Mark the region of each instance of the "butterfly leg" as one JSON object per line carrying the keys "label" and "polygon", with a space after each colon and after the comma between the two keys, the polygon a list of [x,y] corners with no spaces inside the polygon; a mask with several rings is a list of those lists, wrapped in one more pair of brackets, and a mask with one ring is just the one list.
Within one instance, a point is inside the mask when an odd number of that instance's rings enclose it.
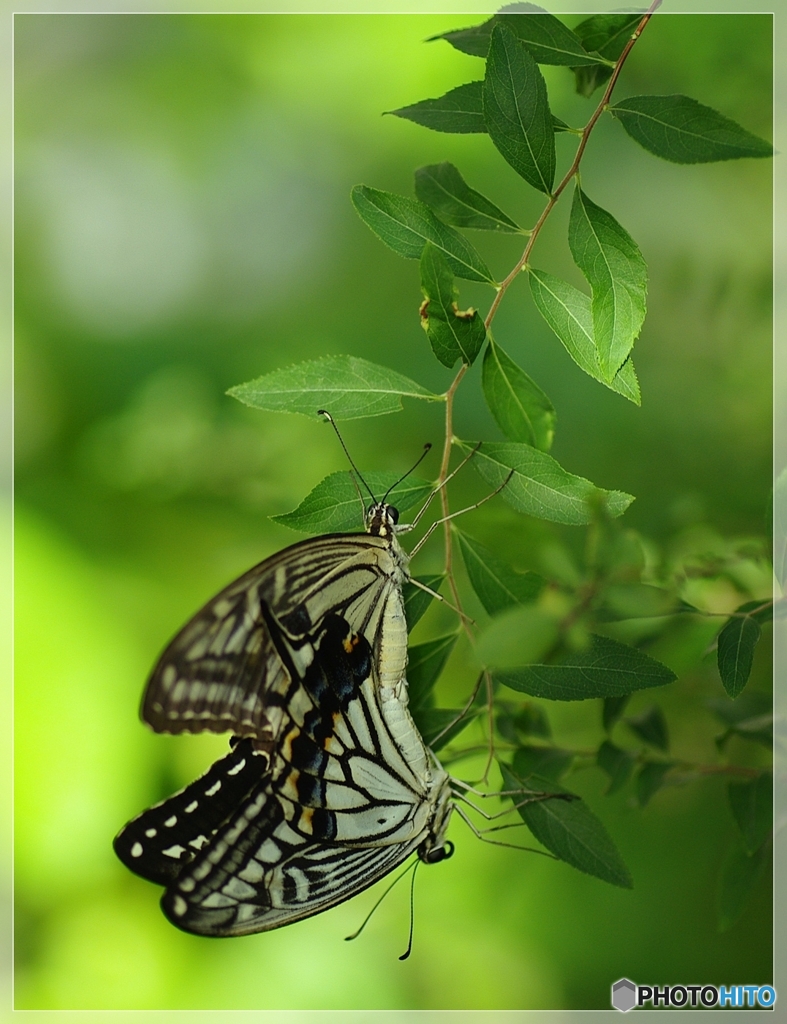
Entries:
{"label": "butterfly leg", "polygon": [[491,839],[484,835],[483,831],[478,829],[461,807],[457,805],[456,810],[460,817],[470,829],[476,837],[482,841],[490,844],[539,854],[556,860],[561,859],[546,851],[535,848],[527,847],[499,840]]}
{"label": "butterfly leg", "polygon": [[438,526],[455,518],[479,507],[502,491],[508,483],[513,475],[514,471],[513,468],[504,481],[496,489],[479,501],[474,504],[435,521],[431,524],[422,538],[415,546],[410,553],[411,560],[426,542]]}
{"label": "butterfly leg", "polygon": [[416,515],[412,523],[396,527],[396,534],[403,533],[412,531],[417,525],[433,499],[457,474],[462,469],[478,450],[483,442],[479,442],[454,470],[448,475],[444,481],[430,493],[425,503]]}

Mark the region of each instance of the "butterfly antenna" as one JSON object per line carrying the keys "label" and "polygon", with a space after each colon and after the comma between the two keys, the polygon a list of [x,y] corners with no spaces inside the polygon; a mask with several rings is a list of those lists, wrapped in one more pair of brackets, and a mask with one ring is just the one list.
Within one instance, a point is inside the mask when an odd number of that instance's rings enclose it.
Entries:
{"label": "butterfly antenna", "polygon": [[334,420],[330,413],[322,409],[317,414],[324,417],[332,426],[338,438],[348,460],[352,468],[366,488],[375,504],[377,503],[377,499],[356,466],[349,452]]}
{"label": "butterfly antenna", "polygon": [[349,936],[345,937],[345,941],[351,941],[357,938],[365,928],[371,918],[385,898],[398,882],[410,871],[415,869],[420,861],[416,861],[403,870],[385,890],[376,902],[357,931]]}
{"label": "butterfly antenna", "polygon": [[414,885],[417,868],[421,862],[420,859],[415,862],[411,881],[410,902],[410,926],[408,944],[406,951],[399,957],[400,962],[408,959],[411,953],[412,949],[414,926]]}
{"label": "butterfly antenna", "polygon": [[384,503],[393,490],[409,476],[421,463],[431,449],[432,445],[431,443],[427,442],[424,446],[423,452],[413,466],[388,489],[382,499],[382,503]]}

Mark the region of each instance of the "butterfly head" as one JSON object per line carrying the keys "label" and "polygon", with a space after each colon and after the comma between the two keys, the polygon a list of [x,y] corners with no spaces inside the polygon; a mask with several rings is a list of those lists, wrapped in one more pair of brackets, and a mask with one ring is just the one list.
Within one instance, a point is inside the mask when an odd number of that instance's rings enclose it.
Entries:
{"label": "butterfly head", "polygon": [[395,532],[399,517],[398,509],[394,506],[383,502],[374,502],[366,512],[366,531],[371,535],[386,538],[393,536]]}

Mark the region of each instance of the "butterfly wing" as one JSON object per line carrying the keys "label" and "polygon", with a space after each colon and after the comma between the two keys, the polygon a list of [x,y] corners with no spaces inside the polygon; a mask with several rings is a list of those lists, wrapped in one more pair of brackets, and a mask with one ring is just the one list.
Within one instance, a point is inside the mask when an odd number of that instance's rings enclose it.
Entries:
{"label": "butterfly wing", "polygon": [[314,641],[327,615],[337,610],[345,614],[353,629],[375,643],[386,595],[396,592],[401,606],[401,571],[391,553],[390,543],[376,536],[364,535],[327,535],[291,546],[247,572],[212,599],[173,639],[154,668],[143,699],[142,716],[157,732],[233,731],[237,735],[255,736],[259,747],[273,748],[278,740],[282,715],[269,709],[284,704],[290,685],[300,679],[314,658]]}
{"label": "butterfly wing", "polygon": [[210,842],[215,832],[237,809],[239,805],[262,780],[270,775],[270,757],[266,754],[255,751],[250,740],[243,740],[198,779],[177,793],[132,819],[115,838],[113,846],[118,857],[131,871],[152,882],[167,885],[175,879],[199,850]]}

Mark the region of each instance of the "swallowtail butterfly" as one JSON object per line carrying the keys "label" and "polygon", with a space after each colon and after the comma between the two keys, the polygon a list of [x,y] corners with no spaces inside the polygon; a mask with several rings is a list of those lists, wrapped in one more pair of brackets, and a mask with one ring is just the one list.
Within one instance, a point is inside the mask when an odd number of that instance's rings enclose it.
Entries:
{"label": "swallowtail butterfly", "polygon": [[115,852],[127,867],[144,878],[166,886],[161,905],[170,922],[187,931],[208,936],[235,936],[272,929],[321,912],[365,889],[415,853],[428,864],[447,858],[454,849],[445,837],[453,806],[449,777],[423,741],[407,709],[407,636],[402,587],[408,576],[408,558],[397,539],[398,510],[382,501],[367,510],[365,533],[324,535],[293,545],[251,569],[208,602],[169,644],[152,672],[142,703],[141,717],[158,733],[232,732],[232,750],[197,781],[129,822],[114,840]]}

